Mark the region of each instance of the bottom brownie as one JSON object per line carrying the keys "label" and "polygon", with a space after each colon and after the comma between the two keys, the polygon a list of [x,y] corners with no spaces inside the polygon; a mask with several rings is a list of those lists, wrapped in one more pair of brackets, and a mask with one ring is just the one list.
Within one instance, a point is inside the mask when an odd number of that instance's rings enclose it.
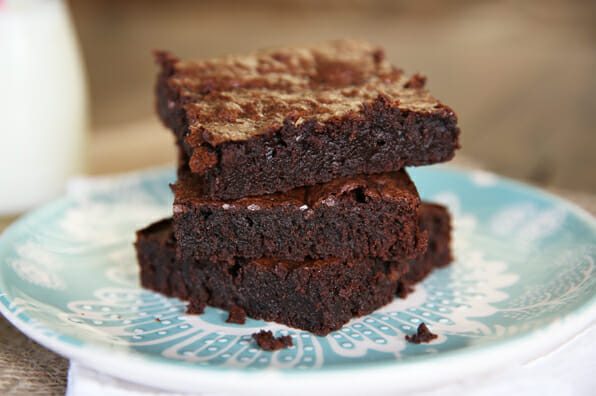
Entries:
{"label": "bottom brownie", "polygon": [[[177,260],[175,242],[171,226],[171,219],[162,220],[138,232],[136,245],[138,260],[141,267],[141,282],[144,287],[189,301],[188,309],[189,313],[200,313],[207,304],[228,310],[235,306],[242,309],[252,318],[274,321],[322,335],[338,329],[353,317],[365,315],[390,302],[397,290],[409,290],[412,283],[429,273],[434,265],[433,257],[449,258],[449,218],[446,210],[434,205],[423,204],[420,212],[422,217],[429,215],[429,219],[420,219],[421,225],[429,228],[429,242],[438,237],[433,232],[447,232],[447,236],[440,235],[441,243],[429,244],[430,248],[419,260],[403,261],[385,261],[373,258],[366,258],[347,260],[331,259],[296,262],[272,259],[249,260],[239,258],[232,262],[214,262],[206,260]],[[434,226],[438,217],[447,222],[447,228]],[[419,263],[424,266],[423,272],[415,269]],[[444,261],[437,261],[437,265],[445,265]],[[404,277],[410,281],[399,281]]]}

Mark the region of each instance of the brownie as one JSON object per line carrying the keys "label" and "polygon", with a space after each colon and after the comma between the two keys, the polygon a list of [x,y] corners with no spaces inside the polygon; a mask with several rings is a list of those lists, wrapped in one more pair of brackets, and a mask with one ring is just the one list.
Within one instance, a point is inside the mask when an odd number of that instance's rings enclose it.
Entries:
{"label": "brownie", "polygon": [[[178,259],[176,253],[176,245],[171,219],[166,219],[137,232],[136,250],[141,270],[141,282],[144,287],[189,301],[188,310],[192,313],[200,313],[207,304],[228,310],[241,308],[250,317],[284,324],[322,335],[338,329],[353,317],[365,315],[390,302],[400,286],[400,279],[409,268],[418,265],[418,260],[385,261],[377,258],[306,260],[301,262],[268,258],[255,260],[239,258],[232,261],[213,261],[202,259]],[[444,244],[432,244],[433,239],[449,240],[443,235],[434,235],[433,232],[450,232],[448,227],[429,228],[431,245],[449,250]],[[441,258],[447,257],[441,252],[433,249],[419,258],[424,265],[432,260],[432,254],[438,253]],[[424,203],[421,210],[421,217],[426,214]]]}
{"label": "brownie", "polygon": [[229,315],[226,321],[228,323],[244,324],[246,320],[246,313],[241,307],[237,306],[232,306],[229,310]]}
{"label": "brownie", "polygon": [[419,325],[417,329],[417,333],[412,335],[406,335],[405,338],[408,342],[416,344],[425,343],[429,343],[438,337],[437,335],[432,333],[428,328],[424,322]]}
{"label": "brownie", "polygon": [[238,258],[234,261],[217,261],[186,259],[178,260],[176,256],[175,241],[171,228],[171,220],[167,219],[138,232],[136,245],[138,260],[141,267],[141,281],[143,286],[170,296],[175,296],[189,301],[188,313],[201,313],[206,305],[222,308],[228,310],[235,306],[242,308],[249,317],[280,323],[322,335],[338,329],[353,317],[367,314],[388,303],[393,299],[399,277],[407,270],[407,263],[403,261],[385,261],[377,258],[308,260],[300,262],[267,258],[254,260]]}
{"label": "brownie", "polygon": [[286,336],[274,337],[272,332],[270,331],[261,330],[260,332],[252,334],[252,337],[260,348],[264,350],[271,351],[287,348],[293,346],[293,344],[291,336],[287,335]]}
{"label": "brownie", "polygon": [[186,167],[187,171],[180,171],[178,181],[172,188],[175,194],[173,226],[181,257],[214,260],[234,259],[235,257],[254,258],[271,257],[296,261],[333,257],[343,259],[365,256],[378,257],[388,261],[418,256],[426,247],[426,235],[419,232],[418,222],[419,198],[417,190],[404,170],[382,174],[345,176],[327,183],[259,197],[242,198],[234,201],[217,201],[204,196],[197,184],[192,182],[194,178]]}
{"label": "brownie", "polygon": [[156,51],[156,60],[161,67],[156,86],[158,112],[166,126],[173,130],[179,145],[187,155],[190,169],[204,186],[204,193],[211,198],[228,199],[262,195],[330,181],[346,175],[379,173],[398,170],[406,166],[426,165],[450,160],[459,147],[457,118],[453,110],[431,96],[424,88],[426,79],[419,75],[408,76],[387,61],[382,50],[365,41],[345,40],[298,48],[282,48],[199,61],[183,61],[164,51]]}
{"label": "brownie", "polygon": [[419,227],[422,232],[426,232],[428,236],[428,242],[426,252],[418,258],[409,260],[409,268],[407,272],[398,282],[397,296],[404,298],[413,290],[413,285],[419,283],[431,273],[434,268],[440,268],[448,265],[452,260],[450,245],[451,235],[451,219],[447,208],[441,205],[423,202],[421,206],[419,220]]}

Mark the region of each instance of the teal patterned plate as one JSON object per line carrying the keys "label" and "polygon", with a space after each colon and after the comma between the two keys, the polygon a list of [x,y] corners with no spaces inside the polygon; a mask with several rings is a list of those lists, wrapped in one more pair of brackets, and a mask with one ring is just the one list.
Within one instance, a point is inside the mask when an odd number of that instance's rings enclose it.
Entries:
{"label": "teal patterned plate", "polygon": [[[210,307],[200,316],[184,315],[184,303],[140,288],[133,244],[135,230],[170,214],[172,197],[167,184],[175,178],[170,168],[73,183],[67,196],[30,213],[11,226],[0,239],[0,310],[14,325],[41,344],[88,367],[133,382],[171,390],[193,392],[227,391],[265,394],[319,392],[354,394],[414,389],[483,372],[511,363],[536,358],[559,345],[596,321],[596,223],[593,217],[571,204],[540,191],[487,173],[444,167],[426,167],[409,171],[424,199],[447,204],[454,217],[454,248],[456,260],[450,267],[436,271],[405,300],[397,300],[372,314],[355,320],[324,338],[272,323],[249,319],[244,326],[225,323],[227,313]],[[295,347],[275,352],[261,351],[251,339],[251,334],[261,329],[271,329],[275,334],[291,334]],[[429,344],[417,345],[406,343],[403,335],[412,333],[423,321],[440,337]]]}

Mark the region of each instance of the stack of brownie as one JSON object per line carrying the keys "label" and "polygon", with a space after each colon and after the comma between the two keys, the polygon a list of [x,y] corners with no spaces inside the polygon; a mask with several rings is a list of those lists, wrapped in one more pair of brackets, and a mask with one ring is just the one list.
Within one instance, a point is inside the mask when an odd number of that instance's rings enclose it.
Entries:
{"label": "stack of brownie", "polygon": [[396,294],[403,297],[434,268],[450,263],[450,219],[445,207],[421,202],[417,191],[403,167],[449,161],[458,147],[459,130],[455,113],[424,91],[425,78],[417,74],[409,77],[386,61],[382,50],[364,41],[337,41],[304,48],[285,48],[195,62],[183,61],[165,52],[156,53],[161,69],[157,85],[158,115],[174,133],[180,156],[177,182],[171,186],[175,196],[172,218],[155,223],[137,233],[136,245],[143,287],[189,301],[188,312],[201,313],[207,304],[230,311],[229,321],[243,322],[246,315],[326,335],[356,316],[365,315],[390,302]]}

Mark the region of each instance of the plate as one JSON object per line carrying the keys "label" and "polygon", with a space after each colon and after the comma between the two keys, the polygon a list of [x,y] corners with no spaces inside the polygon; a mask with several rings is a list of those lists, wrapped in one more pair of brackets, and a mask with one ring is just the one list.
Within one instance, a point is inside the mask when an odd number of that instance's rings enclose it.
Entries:
{"label": "plate", "polygon": [[[538,190],[488,173],[436,166],[409,170],[424,200],[445,203],[453,214],[455,263],[432,274],[405,300],[399,299],[368,316],[351,321],[340,330],[323,337],[275,324],[249,319],[244,326],[225,323],[227,313],[210,307],[200,316],[184,315],[184,303],[140,288],[133,244],[135,230],[171,214],[172,196],[167,184],[176,178],[171,168],[72,183],[68,195],[25,216],[7,229],[0,240],[0,310],[20,330],[43,345],[86,366],[126,380],[169,390],[191,392],[257,392],[261,394],[324,392],[359,394],[365,391],[381,393],[418,388],[484,372],[511,363],[531,359],[548,352],[591,324],[596,319],[596,223],[593,217],[573,205]],[[261,351],[251,339],[251,334],[262,329],[293,336],[295,347],[275,352]],[[440,337],[429,344],[413,345],[403,339],[423,321]]]}

